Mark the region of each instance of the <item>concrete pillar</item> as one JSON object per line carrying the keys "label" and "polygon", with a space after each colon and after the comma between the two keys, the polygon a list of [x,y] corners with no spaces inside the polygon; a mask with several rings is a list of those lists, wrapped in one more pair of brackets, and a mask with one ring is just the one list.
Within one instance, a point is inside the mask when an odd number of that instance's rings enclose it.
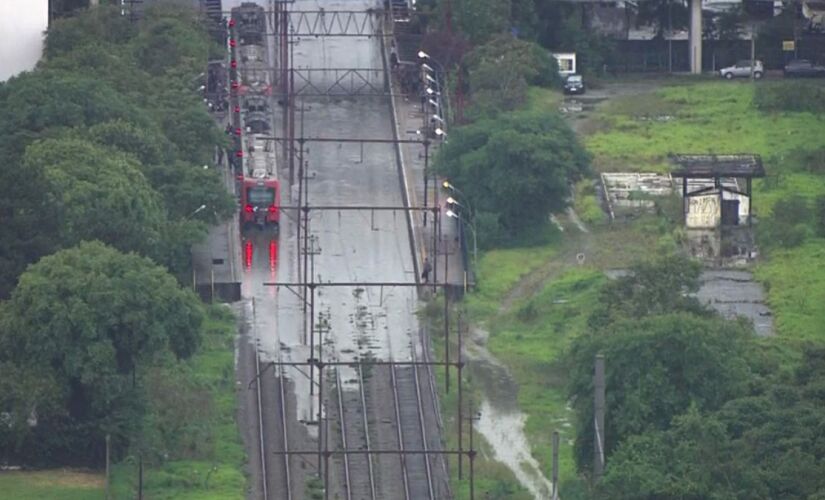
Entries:
{"label": "concrete pillar", "polygon": [[690,6],[689,46],[689,52],[690,70],[692,74],[700,74],[702,70],[702,0],[690,0]]}

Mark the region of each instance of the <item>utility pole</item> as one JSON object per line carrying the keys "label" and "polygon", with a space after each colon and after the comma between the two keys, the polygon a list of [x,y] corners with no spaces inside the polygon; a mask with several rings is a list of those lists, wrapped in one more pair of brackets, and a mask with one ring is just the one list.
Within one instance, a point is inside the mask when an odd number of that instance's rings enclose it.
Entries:
{"label": "utility pole", "polygon": [[672,15],[672,0],[668,0],[668,73],[672,73],[672,42],[673,38]]}
{"label": "utility pole", "polygon": [[594,398],[594,459],[593,474],[594,482],[598,482],[602,477],[604,470],[604,429],[605,407],[605,364],[604,355],[598,353],[595,358],[595,363],[594,386],[595,391]]}
{"label": "utility pole", "polygon": [[558,463],[559,445],[560,439],[558,431],[554,431],[552,435],[552,473],[551,477],[552,485],[552,492],[551,500],[558,500],[558,484],[559,462]]}
{"label": "utility pole", "polygon": [[110,435],[106,433],[105,440],[105,444],[106,448],[105,453],[105,497],[104,495],[105,500],[110,500]]}

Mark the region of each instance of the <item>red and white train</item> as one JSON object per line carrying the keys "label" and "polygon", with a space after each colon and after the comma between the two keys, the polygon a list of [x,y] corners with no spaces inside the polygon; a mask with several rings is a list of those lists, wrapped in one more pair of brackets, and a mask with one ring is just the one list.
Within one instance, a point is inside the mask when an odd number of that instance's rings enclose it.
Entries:
{"label": "red and white train", "polygon": [[244,3],[232,9],[230,45],[234,110],[233,126],[235,130],[236,160],[236,170],[239,187],[241,228],[244,233],[256,230],[278,234],[280,219],[280,184],[278,180],[275,147],[270,139],[272,112],[270,106],[272,86],[266,30],[266,20],[264,8],[254,3]]}

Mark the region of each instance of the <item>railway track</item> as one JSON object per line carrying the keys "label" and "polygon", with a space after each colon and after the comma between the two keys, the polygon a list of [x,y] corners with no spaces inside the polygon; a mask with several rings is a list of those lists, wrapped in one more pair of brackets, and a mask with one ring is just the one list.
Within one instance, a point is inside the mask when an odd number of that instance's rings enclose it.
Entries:
{"label": "railway track", "polygon": [[[266,368],[262,371],[257,347],[259,340],[256,329],[255,348],[251,350],[251,355],[254,359],[257,427],[257,442],[259,455],[260,473],[259,491],[261,500],[293,500],[293,490],[291,479],[289,455],[273,453],[289,449],[285,379],[282,365],[278,365],[279,372],[275,378]],[[255,315],[255,303],[253,299],[253,320]],[[277,412],[277,421],[270,416]],[[272,436],[273,440],[266,437]]]}
{"label": "railway track", "polygon": [[[336,380],[338,407],[338,418],[341,431],[341,445],[344,450],[370,450],[369,429],[366,408],[366,398],[364,388],[364,383],[361,366],[356,366],[358,391],[344,391],[340,371],[336,370]],[[343,454],[343,482],[347,500],[376,500],[376,488],[372,455],[366,454]]]}
{"label": "railway track", "polygon": [[[399,450],[418,453],[402,454],[400,459],[405,497],[409,500],[435,499],[431,457],[427,454],[428,444],[422,396],[417,366],[397,366],[393,364],[390,367],[390,381],[392,388],[396,421],[396,427]],[[415,361],[415,355],[413,350],[413,361]]]}

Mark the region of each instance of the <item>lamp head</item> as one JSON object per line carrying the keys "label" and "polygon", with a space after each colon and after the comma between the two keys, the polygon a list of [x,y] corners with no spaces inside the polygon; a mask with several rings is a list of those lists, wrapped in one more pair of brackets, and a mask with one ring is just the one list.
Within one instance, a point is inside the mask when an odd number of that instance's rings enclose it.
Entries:
{"label": "lamp head", "polygon": [[418,53],[418,57],[424,59],[430,58],[429,57],[429,55],[423,51],[419,51]]}
{"label": "lamp head", "polygon": [[445,212],[448,217],[450,217],[458,219],[459,217],[455,212],[451,210],[448,210]]}

